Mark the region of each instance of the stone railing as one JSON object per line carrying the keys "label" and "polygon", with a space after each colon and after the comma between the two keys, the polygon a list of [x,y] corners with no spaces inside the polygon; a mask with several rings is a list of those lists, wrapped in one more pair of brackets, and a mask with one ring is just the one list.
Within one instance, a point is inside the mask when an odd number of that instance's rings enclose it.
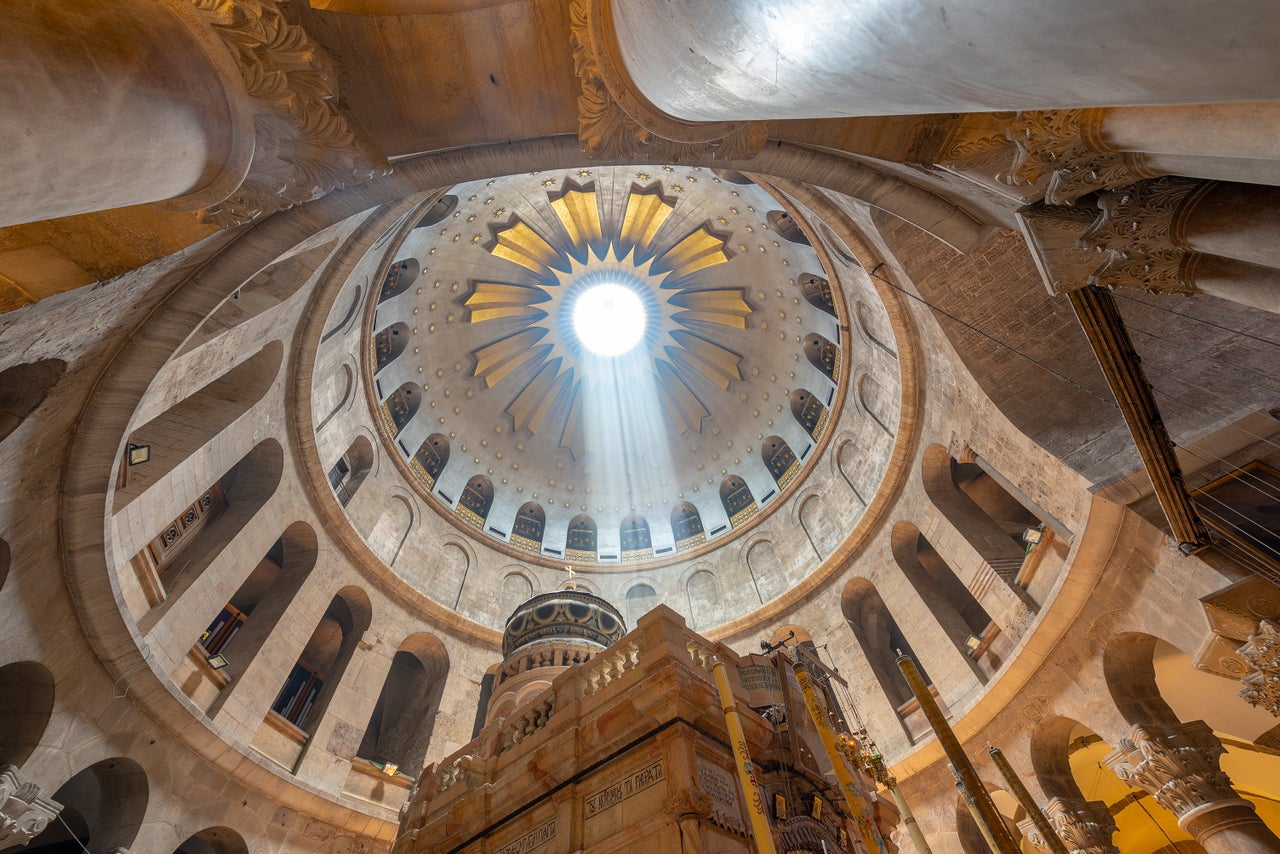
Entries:
{"label": "stone railing", "polygon": [[596,654],[580,645],[551,643],[543,643],[534,646],[509,661],[498,673],[495,682],[495,688],[517,675],[541,668],[548,667],[566,668],[578,664],[584,664],[592,660]]}
{"label": "stone railing", "polygon": [[584,669],[581,676],[583,683],[583,697],[592,697],[605,687],[636,668],[640,659],[641,649],[636,641],[625,639],[608,650],[596,656],[591,666]]}
{"label": "stone railing", "polygon": [[552,716],[555,706],[555,693],[553,689],[548,689],[519,715],[503,725],[502,741],[497,753],[501,753],[513,746],[519,744],[545,726]]}

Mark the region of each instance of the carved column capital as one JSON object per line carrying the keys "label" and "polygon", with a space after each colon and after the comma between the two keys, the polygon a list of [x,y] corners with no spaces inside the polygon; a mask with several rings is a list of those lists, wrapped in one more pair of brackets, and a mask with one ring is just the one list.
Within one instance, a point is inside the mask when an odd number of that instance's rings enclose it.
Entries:
{"label": "carved column capital", "polygon": [[45,828],[61,811],[62,805],[42,795],[39,786],[23,779],[18,768],[12,765],[0,766],[0,849],[12,846],[24,846],[42,832]]}
{"label": "carved column capital", "polygon": [[1044,200],[1051,205],[1070,205],[1083,196],[1095,191],[1126,185],[1158,174],[1147,168],[1143,154],[1113,151],[1102,140],[1101,127],[1105,109],[1074,109],[1018,112],[1006,127],[1006,137],[1015,147],[1013,161],[1002,179],[1012,186],[1033,184],[1049,176]]}
{"label": "carved column capital", "polygon": [[1220,768],[1219,761],[1226,749],[1203,720],[1179,725],[1135,725],[1127,736],[1120,740],[1118,748],[1102,761],[1124,782],[1150,793],[1160,805],[1178,817],[1180,823],[1210,809],[1243,804],[1230,779]]}
{"label": "carved column capital", "polygon": [[1104,260],[1088,277],[1088,283],[1105,287],[1132,286],[1163,292],[1195,293],[1194,270],[1200,255],[1186,247],[1184,236],[1186,218],[1198,202],[1215,183],[1180,177],[1166,177],[1139,182],[1098,196],[1099,213],[1093,224],[1082,234],[1079,245],[1096,253]]}
{"label": "carved column capital", "polygon": [[239,68],[251,102],[254,120],[254,150],[247,175],[237,190],[201,213],[201,219],[222,226],[244,223],[271,212],[316,199],[335,189],[389,173],[387,160],[338,107],[338,75],[335,63],[322,48],[315,44],[303,28],[286,21],[276,0],[189,0],[204,22],[217,34]]}
{"label": "carved column capital", "polygon": [[[1112,844],[1112,838],[1117,829],[1114,819],[1104,803],[1079,799],[1067,799],[1055,797],[1045,804],[1043,810],[1050,823],[1070,854],[1120,854],[1119,849]],[[1040,850],[1047,851],[1052,850],[1031,818],[1019,822],[1018,826],[1024,837]]]}
{"label": "carved column capital", "polygon": [[666,800],[663,805],[664,813],[674,821],[679,821],[687,818],[706,819],[712,815],[712,799],[704,793],[690,788],[682,788]]}
{"label": "carved column capital", "polygon": [[570,7],[570,39],[576,76],[582,81],[578,103],[580,144],[588,157],[636,160],[644,162],[679,162],[687,160],[743,160],[755,156],[767,137],[767,122],[686,122],[667,115],[649,103],[630,81],[618,56],[614,37],[608,0],[572,0]]}
{"label": "carved column capital", "polygon": [[1244,686],[1239,695],[1253,706],[1263,709],[1280,718],[1280,624],[1266,619],[1260,621],[1255,632],[1250,635],[1246,643],[1238,648],[1238,653],[1251,669],[1240,681]]}

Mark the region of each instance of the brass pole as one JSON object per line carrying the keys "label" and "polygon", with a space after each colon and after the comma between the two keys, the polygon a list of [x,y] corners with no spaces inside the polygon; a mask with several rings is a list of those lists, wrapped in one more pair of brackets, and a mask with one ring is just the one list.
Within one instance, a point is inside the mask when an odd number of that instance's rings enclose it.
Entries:
{"label": "brass pole", "polygon": [[744,734],[724,664],[716,657],[713,661],[713,671],[722,708],[736,760],[737,773],[747,807],[753,834],[759,854],[776,854],[772,832],[765,809],[764,800],[747,747]]}
{"label": "brass pole", "polygon": [[891,793],[900,815],[918,854],[932,854],[931,849],[926,841],[909,805],[894,779],[890,777],[890,783],[885,786]]}
{"label": "brass pole", "polygon": [[990,829],[993,839],[993,850],[998,854],[1019,854],[1019,848],[1009,832],[964,750],[930,693],[915,664],[909,656],[900,653],[897,663],[960,780],[974,801],[975,808],[981,815]]}
{"label": "brass pole", "polygon": [[809,713],[832,765],[847,806],[858,827],[868,852],[885,852],[885,846],[875,826],[874,821],[864,800],[857,794],[853,777],[838,748],[835,733],[830,724],[823,708],[819,703],[806,665],[797,661],[792,664]]}
{"label": "brass pole", "polygon": [[1021,805],[1036,826],[1052,854],[1069,854],[1065,846],[1040,807],[1032,797],[1002,752],[997,747],[991,746],[988,753],[1008,784],[1011,792]]}
{"label": "brass pole", "polygon": [[971,816],[991,851],[1001,851],[995,839],[993,829],[986,819],[979,810],[973,796],[965,785],[960,775],[953,764],[947,765],[954,776],[956,787]]}

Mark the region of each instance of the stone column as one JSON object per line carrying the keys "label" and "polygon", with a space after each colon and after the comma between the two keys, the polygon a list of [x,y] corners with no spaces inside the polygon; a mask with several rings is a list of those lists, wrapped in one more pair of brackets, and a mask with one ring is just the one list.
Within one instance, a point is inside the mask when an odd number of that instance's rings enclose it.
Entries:
{"label": "stone column", "polygon": [[1181,828],[1190,834],[1211,854],[1253,854],[1257,852],[1280,852],[1280,839],[1264,825],[1251,804],[1239,797],[1227,775],[1220,770],[1219,759],[1226,750],[1203,720],[1184,724],[1133,726],[1128,736],[1120,740],[1118,749],[1102,760],[1122,781],[1150,793],[1160,805],[1175,815]]}
{"label": "stone column", "polygon": [[62,805],[44,796],[38,785],[23,779],[20,770],[14,765],[0,766],[0,849],[12,846],[24,846],[41,833],[62,810]]}
{"label": "stone column", "polygon": [[660,4],[604,2],[593,3],[593,14],[610,14],[619,56],[637,94],[666,114],[690,122],[918,114],[1140,104],[1210,103],[1271,100],[1280,65],[1272,34],[1280,30],[1280,8],[1263,0],[1224,0],[1223,4],[1189,4],[1172,17],[1158,0],[1135,0],[1124,5],[1095,0],[1030,5],[1013,0],[904,0],[892,4],[803,0],[672,0]]}
{"label": "stone column", "polygon": [[[1088,801],[1055,797],[1045,804],[1044,811],[1059,838],[1070,854],[1120,854],[1119,850],[1112,842],[1112,838],[1118,827],[1106,805],[1099,801]],[[1049,851],[1049,846],[1031,819],[1025,819],[1017,824],[1019,829],[1028,840],[1040,850]]]}

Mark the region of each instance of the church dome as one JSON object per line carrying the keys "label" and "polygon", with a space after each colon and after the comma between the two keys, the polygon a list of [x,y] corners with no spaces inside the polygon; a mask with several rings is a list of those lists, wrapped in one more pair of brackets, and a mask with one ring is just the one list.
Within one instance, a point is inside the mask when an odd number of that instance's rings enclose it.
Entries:
{"label": "church dome", "polygon": [[504,657],[533,644],[546,641],[566,641],[582,643],[604,649],[621,639],[626,630],[621,613],[605,600],[588,592],[572,589],[564,589],[536,596],[521,605],[509,618],[503,634],[502,649]]}

